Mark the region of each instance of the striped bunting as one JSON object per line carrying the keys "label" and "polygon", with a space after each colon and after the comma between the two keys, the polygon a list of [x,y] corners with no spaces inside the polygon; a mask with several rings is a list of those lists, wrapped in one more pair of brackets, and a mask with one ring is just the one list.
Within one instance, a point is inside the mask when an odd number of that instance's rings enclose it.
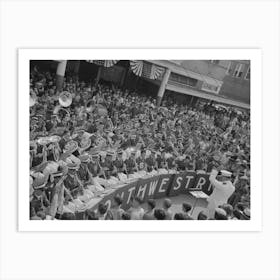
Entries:
{"label": "striped bunting", "polygon": [[162,76],[163,72],[164,72],[164,68],[160,67],[150,63],[142,61],[143,60],[132,60],[131,59],[130,64],[131,69],[135,75],[140,76],[146,78],[155,80]]}
{"label": "striped bunting", "polygon": [[136,76],[142,76],[143,65],[143,61],[141,60],[130,60],[130,65],[131,69]]}
{"label": "striped bunting", "polygon": [[162,76],[164,72],[164,68],[162,67],[157,66],[153,64],[152,63],[151,70],[151,76],[150,74],[151,79],[155,79],[153,80],[157,79]]}
{"label": "striped bunting", "polygon": [[107,67],[111,67],[115,65],[119,60],[86,60],[87,62],[96,64],[97,65]]}

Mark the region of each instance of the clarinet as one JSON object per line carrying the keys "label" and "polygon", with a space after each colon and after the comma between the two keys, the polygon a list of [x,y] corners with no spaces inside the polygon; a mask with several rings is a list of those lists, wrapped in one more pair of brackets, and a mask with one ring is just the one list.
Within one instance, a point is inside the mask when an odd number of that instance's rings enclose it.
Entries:
{"label": "clarinet", "polygon": [[135,157],[133,160],[135,164],[137,172],[139,172],[138,164],[137,163]]}
{"label": "clarinet", "polygon": [[105,171],[104,170],[101,166],[99,162],[99,160],[97,163],[99,167],[102,172],[105,179],[107,180],[107,176],[105,175]]}

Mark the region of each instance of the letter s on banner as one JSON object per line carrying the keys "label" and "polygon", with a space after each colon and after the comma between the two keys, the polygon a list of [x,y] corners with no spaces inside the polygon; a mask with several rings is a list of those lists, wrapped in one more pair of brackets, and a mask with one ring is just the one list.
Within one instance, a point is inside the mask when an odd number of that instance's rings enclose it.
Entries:
{"label": "letter s on banner", "polygon": [[184,171],[182,186],[180,189],[180,193],[183,194],[188,194],[189,190],[190,189],[192,188],[196,180],[196,176],[197,176],[196,172],[190,171],[186,171],[185,173]]}
{"label": "letter s on banner", "polygon": [[179,175],[176,179],[176,182],[177,186],[175,184],[173,188],[175,190],[178,190],[181,186],[181,181],[184,179],[180,176]]}
{"label": "letter s on banner", "polygon": [[184,176],[188,173],[186,172],[182,172],[178,174],[175,174],[173,180],[172,180],[170,185],[169,196],[175,196],[180,194],[182,186],[183,186],[185,181]]}

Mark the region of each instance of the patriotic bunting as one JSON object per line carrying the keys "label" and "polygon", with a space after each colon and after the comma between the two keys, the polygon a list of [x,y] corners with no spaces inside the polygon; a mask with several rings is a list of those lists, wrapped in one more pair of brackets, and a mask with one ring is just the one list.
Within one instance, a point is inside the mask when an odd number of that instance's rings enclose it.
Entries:
{"label": "patriotic bunting", "polygon": [[[130,67],[133,73],[137,76],[155,80],[159,78],[163,75],[164,71],[164,68],[148,62],[141,60],[130,60]],[[107,67],[111,67],[115,65],[119,60],[86,60],[87,62],[96,64],[97,65]]]}
{"label": "patriotic bunting", "polygon": [[157,79],[162,76],[164,72],[164,68],[157,66],[153,64],[152,63],[151,70],[151,79]]}
{"label": "patriotic bunting", "polygon": [[132,60],[131,59],[130,64],[131,69],[135,75],[155,80],[162,76],[162,75],[164,72],[164,68],[155,65],[141,60]]}
{"label": "patriotic bunting", "polygon": [[111,67],[115,65],[119,60],[86,60],[87,62],[96,64],[97,65],[107,67]]}
{"label": "patriotic bunting", "polygon": [[136,76],[142,76],[143,65],[143,61],[141,60],[130,60],[130,65],[131,69]]}

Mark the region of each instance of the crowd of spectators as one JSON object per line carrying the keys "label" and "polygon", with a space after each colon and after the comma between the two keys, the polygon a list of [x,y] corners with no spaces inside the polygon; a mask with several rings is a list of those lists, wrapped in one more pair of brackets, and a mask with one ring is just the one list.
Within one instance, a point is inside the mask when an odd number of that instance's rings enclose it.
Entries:
{"label": "crowd of spectators", "polygon": [[[109,190],[110,186],[161,172],[174,172],[189,170],[208,174],[213,168],[224,169],[232,172],[232,181],[235,187],[235,191],[226,205],[216,210],[215,219],[245,219],[249,217],[250,207],[250,116],[248,112],[243,112],[231,107],[224,108],[208,103],[203,106],[184,106],[169,100],[163,100],[161,106],[156,106],[156,100],[140,92],[120,88],[115,85],[86,83],[70,76],[65,77],[62,90],[58,92],[56,87],[55,74],[48,71],[41,71],[35,66],[30,73],[30,219],[75,219],[75,209],[82,208],[85,202]],[[121,197],[115,197],[113,206],[108,210],[105,204],[99,203],[97,212],[86,209],[86,219],[156,219],[160,220],[173,219],[193,219],[190,214],[191,204],[183,203],[181,213],[171,213],[172,202],[168,199],[164,200],[162,207],[158,208],[155,200],[149,200],[147,204],[148,211],[143,211],[141,198],[135,197],[129,210],[125,211],[121,208]],[[196,218],[200,220],[208,219],[207,214],[202,211]],[[68,92],[65,96],[61,97],[61,92]]]}
{"label": "crowd of spectators", "polygon": [[[172,200],[168,198],[164,199],[162,203],[157,202],[155,199],[149,199],[145,208],[143,207],[141,199],[138,197],[134,198],[129,209],[125,211],[121,206],[123,200],[118,196],[114,196],[113,204],[109,210],[108,205],[99,202],[97,210],[86,210],[84,218],[88,220],[196,220],[246,220],[250,220],[250,212],[249,208],[244,208],[244,205],[240,203],[235,208],[229,204],[225,204],[218,207],[215,211],[214,218],[210,218],[206,210],[200,210],[195,219],[191,213],[193,206],[189,203],[181,203],[181,209],[178,210],[178,204],[176,208],[172,209]],[[76,218],[74,213],[66,212],[59,217],[63,220],[75,220]]]}

